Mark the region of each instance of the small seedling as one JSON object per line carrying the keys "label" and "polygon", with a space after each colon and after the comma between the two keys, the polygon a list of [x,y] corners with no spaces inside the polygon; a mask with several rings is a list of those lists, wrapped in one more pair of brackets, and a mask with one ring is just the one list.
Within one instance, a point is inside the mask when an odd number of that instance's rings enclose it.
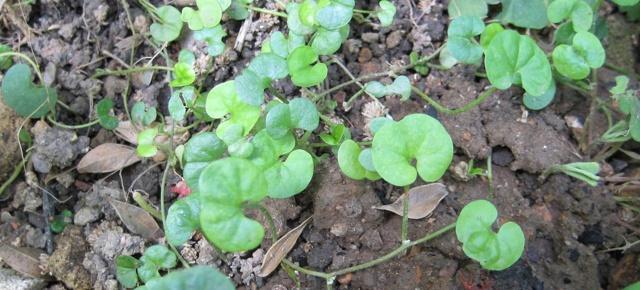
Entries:
{"label": "small seedling", "polygon": [[[616,101],[621,112],[625,115],[625,119],[621,121],[608,130],[603,137],[612,135],[618,137],[612,142],[623,142],[631,138],[640,143],[640,98],[635,90],[629,90],[628,87],[629,79],[625,76],[618,76],[616,79],[616,86],[611,89],[612,98]],[[617,132],[617,134],[612,134],[612,132]],[[610,140],[613,138],[608,138],[606,139]]]}
{"label": "small seedling", "polygon": [[394,4],[389,1],[383,0],[379,2],[379,6],[376,11],[375,14],[379,20],[382,27],[387,27],[391,25],[395,16],[396,12],[396,8]]}
{"label": "small seedling", "polygon": [[261,112],[260,107],[248,104],[240,100],[238,96],[237,89],[236,80],[225,82],[214,87],[208,94],[206,100],[206,112],[211,118],[218,119],[226,118],[218,125],[217,130],[218,136],[222,136],[227,129],[233,125],[241,125],[244,130],[242,135],[247,135],[259,119]]}
{"label": "small seedling", "polygon": [[292,51],[287,60],[288,68],[291,75],[292,82],[296,85],[302,87],[309,87],[320,84],[327,77],[328,69],[324,63],[318,62],[318,55],[310,46],[301,46]]}
{"label": "small seedling", "polygon": [[331,125],[329,134],[325,133],[321,133],[319,136],[323,142],[331,146],[337,146],[347,139],[351,139],[351,134],[348,128],[341,124]]}
{"label": "small seedling", "polygon": [[562,75],[574,80],[581,80],[588,76],[592,69],[601,67],[604,63],[605,59],[605,52],[598,38],[594,35],[588,32],[581,31],[576,33],[573,38],[572,45],[562,44],[558,45],[554,50],[552,55],[554,66]]}
{"label": "small seedling", "polygon": [[400,76],[395,79],[393,83],[389,85],[385,85],[377,81],[373,81],[369,82],[365,85],[365,92],[375,97],[380,98],[384,96],[399,95],[403,101],[408,100],[411,95],[411,83],[408,77],[404,76]]}
{"label": "small seedling", "polygon": [[466,205],[462,210],[456,222],[456,234],[457,238],[463,245],[463,251],[469,257],[479,262],[484,269],[495,271],[503,270],[514,264],[523,254],[525,242],[525,237],[523,232],[519,225],[513,222],[507,222],[502,225],[497,233],[492,230],[492,225],[496,221],[498,213],[494,205],[485,200],[476,200]]}
{"label": "small seedling", "polygon": [[180,19],[188,24],[189,29],[196,31],[206,28],[212,28],[218,25],[222,18],[222,14],[231,4],[231,0],[196,0],[196,5],[198,10],[188,7],[183,8]]}
{"label": "small seedling", "polygon": [[144,126],[148,126],[157,118],[157,113],[155,107],[147,107],[145,103],[141,102],[137,102],[131,109],[131,114],[132,122]]}
{"label": "small seedling", "polygon": [[60,214],[56,215],[50,224],[51,231],[55,233],[60,233],[64,231],[65,227],[69,224],[73,222],[73,214],[71,211],[67,210],[63,210]]}
{"label": "small seedling", "polygon": [[417,52],[414,51],[409,54],[410,64],[414,66],[414,70],[420,74],[420,75],[425,76],[429,73],[429,68],[426,64],[422,63],[418,63],[420,58]]}
{"label": "small seedling", "polygon": [[193,66],[195,62],[195,58],[194,54],[190,51],[186,50],[181,50],[179,54],[179,58],[173,69],[174,75],[174,79],[169,83],[173,87],[182,87],[190,85],[196,80],[196,74],[194,70]]}
{"label": "small seedling", "polygon": [[353,179],[358,180],[366,179],[371,180],[376,180],[380,179],[380,175],[376,171],[372,160],[370,148],[362,149],[357,143],[352,140],[345,140],[340,146],[338,152],[337,157],[340,168],[344,174]]}
{"label": "small seedling", "polygon": [[99,101],[96,107],[96,111],[101,126],[106,129],[111,130],[117,128],[119,121],[117,118],[111,115],[111,111],[114,105],[112,99],[104,99]]}
{"label": "small seedling", "polygon": [[596,162],[574,162],[576,163],[560,164],[551,166],[549,169],[545,170],[541,176],[541,178],[545,178],[551,174],[560,172],[573,177],[577,179],[581,180],[593,187],[597,186],[599,181],[600,181],[600,177],[597,175],[600,170],[600,165]]}
{"label": "small seedling", "polygon": [[143,157],[152,157],[156,155],[158,151],[155,142],[155,138],[158,134],[158,127],[149,128],[142,131],[138,133],[137,140],[137,145],[136,152],[138,156]]}
{"label": "small seedling", "polygon": [[314,103],[305,98],[295,98],[287,104],[280,104],[276,105],[270,109],[266,117],[266,128],[270,135],[276,139],[281,138],[290,133],[292,129],[302,129],[308,131],[313,131],[319,126],[319,114]]}

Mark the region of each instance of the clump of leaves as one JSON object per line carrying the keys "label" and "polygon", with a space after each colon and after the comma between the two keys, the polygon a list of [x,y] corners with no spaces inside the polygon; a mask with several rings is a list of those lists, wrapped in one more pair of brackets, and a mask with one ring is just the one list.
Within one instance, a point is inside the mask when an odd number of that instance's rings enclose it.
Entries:
{"label": "clump of leaves", "polygon": [[333,146],[337,146],[347,139],[351,139],[351,134],[348,128],[342,124],[336,124],[331,126],[328,133],[321,133],[319,136],[323,142],[329,145]]}
{"label": "clump of leaves", "polygon": [[266,128],[270,135],[275,138],[281,138],[290,133],[292,129],[302,129],[308,131],[313,131],[319,126],[319,114],[314,103],[305,98],[296,98],[291,100],[288,104],[278,104],[270,109],[266,117]]}
{"label": "clump of leaves", "polygon": [[160,270],[168,270],[174,268],[177,263],[177,256],[166,247],[162,245],[155,245],[146,249],[140,260],[130,256],[118,256],[116,259],[116,277],[121,284],[128,288],[132,288],[138,285],[139,280],[144,283],[146,283],[154,279],[160,278]]}
{"label": "clump of leaves", "polygon": [[270,53],[261,53],[250,62],[248,67],[244,70],[242,74],[235,79],[236,87],[236,91],[238,96],[242,102],[252,105],[257,106],[264,102],[264,91],[270,86],[272,81],[285,78],[289,73],[286,60],[277,54],[268,52]]}
{"label": "clump of leaves", "polygon": [[173,69],[174,79],[169,83],[173,87],[181,87],[190,85],[194,82],[196,78],[196,74],[194,70],[193,66],[195,62],[195,57],[192,51],[185,50],[180,50],[178,62],[174,65]]}
{"label": "clump of leaves", "polygon": [[490,270],[497,271],[503,270],[514,264],[521,256],[524,250],[525,241],[525,237],[523,232],[519,225],[513,222],[507,222],[502,225],[497,233],[492,230],[492,225],[496,221],[498,213],[494,205],[485,200],[476,200],[466,205],[462,210],[456,222],[456,234],[457,238],[463,245],[463,251],[469,257],[479,262],[483,268]]}
{"label": "clump of leaves", "polygon": [[60,233],[65,229],[66,225],[67,225],[73,222],[73,214],[71,211],[67,210],[63,210],[60,214],[56,215],[51,222],[50,225],[51,230],[55,233]]}
{"label": "clump of leaves", "polygon": [[32,73],[29,66],[25,64],[19,63],[12,66],[4,75],[2,82],[2,95],[4,103],[15,111],[19,115],[23,117],[40,118],[53,111],[57,100],[57,94],[55,89],[40,85],[35,85],[32,80]]}
{"label": "clump of leaves", "polygon": [[156,14],[161,21],[159,22],[154,22],[150,27],[150,32],[152,36],[156,41],[163,42],[170,42],[178,38],[182,29],[183,24],[180,17],[181,15],[179,10],[172,6],[166,5],[168,6],[162,6],[156,9]]}
{"label": "clump of leaves", "polygon": [[240,81],[237,79],[233,81],[228,81],[215,86],[208,94],[206,100],[206,111],[209,116],[215,119],[226,119],[220,123],[217,128],[217,133],[219,137],[223,135],[228,128],[233,125],[240,125],[243,129],[243,135],[247,135],[259,119],[261,111],[259,107],[240,100],[238,92]]}
{"label": "clump of leaves", "polygon": [[369,82],[365,85],[365,92],[378,98],[385,96],[397,95],[401,96],[401,100],[408,100],[411,94],[411,83],[408,77],[404,76],[400,76],[395,79],[393,83],[388,85],[385,85],[377,81],[373,81]]}
{"label": "clump of leaves", "polygon": [[371,150],[370,148],[362,149],[359,144],[352,140],[345,140],[340,146],[337,154],[338,164],[343,173],[349,177],[356,180],[368,179],[374,181],[380,179],[380,176],[376,171],[372,158]]}

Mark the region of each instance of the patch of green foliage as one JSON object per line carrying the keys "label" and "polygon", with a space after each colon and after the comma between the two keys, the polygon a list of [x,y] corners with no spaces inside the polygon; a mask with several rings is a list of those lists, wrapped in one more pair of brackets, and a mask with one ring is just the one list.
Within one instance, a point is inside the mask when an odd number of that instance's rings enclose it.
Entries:
{"label": "patch of green foliage", "polygon": [[375,97],[380,98],[386,96],[397,95],[401,96],[401,100],[405,101],[408,100],[411,94],[411,83],[408,77],[404,76],[398,76],[391,85],[385,85],[377,81],[373,81],[369,82],[365,85],[365,92]]}
{"label": "patch of green foliage", "polygon": [[[13,62],[10,56],[4,56],[0,57],[0,70],[4,70],[9,68],[12,66]],[[0,44],[0,53],[11,52],[11,48],[8,46],[4,44]]]}
{"label": "patch of green foliage", "polygon": [[191,85],[196,79],[196,74],[193,67],[195,62],[195,55],[191,51],[185,50],[181,50],[179,54],[178,62],[174,65],[173,69],[174,77],[170,84],[173,87],[181,87]]}
{"label": "patch of green foliage", "polygon": [[610,91],[613,99],[617,102],[619,110],[624,114],[625,118],[621,121],[619,123],[622,127],[621,131],[625,132],[622,140],[616,140],[619,141],[625,141],[630,138],[640,143],[640,98],[636,91],[628,89],[629,78],[625,76],[618,76],[616,79],[616,85]]}
{"label": "patch of green foliage", "polygon": [[119,121],[117,118],[111,115],[111,111],[114,106],[113,100],[109,99],[103,99],[97,103],[96,108],[96,113],[97,113],[100,125],[104,128],[110,130],[117,128]]}
{"label": "patch of green foliage", "polygon": [[157,13],[156,13],[159,18],[162,22],[154,22],[150,27],[150,32],[154,40],[161,42],[170,42],[178,38],[182,29],[183,24],[180,15],[180,11],[172,6],[168,5],[166,6],[162,6],[156,9]]}
{"label": "patch of green foliage", "polygon": [[4,104],[13,109],[19,115],[23,117],[40,118],[53,111],[58,97],[55,89],[44,86],[34,84],[32,80],[33,76],[30,67],[25,64],[19,63],[13,65],[6,71],[2,80],[2,95]]}
{"label": "patch of green foliage", "polygon": [[524,251],[525,241],[525,237],[523,232],[519,225],[513,222],[507,222],[502,225],[496,234],[491,227],[496,220],[498,213],[494,205],[485,200],[477,200],[468,204],[463,208],[458,217],[455,230],[457,238],[463,245],[463,251],[470,258],[479,262],[484,269],[495,271],[504,270],[512,265],[520,258]]}

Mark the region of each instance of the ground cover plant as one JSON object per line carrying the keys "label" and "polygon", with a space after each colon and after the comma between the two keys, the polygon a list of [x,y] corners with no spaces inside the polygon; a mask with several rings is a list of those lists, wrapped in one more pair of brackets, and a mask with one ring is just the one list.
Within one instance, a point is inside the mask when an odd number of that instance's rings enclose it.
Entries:
{"label": "ground cover plant", "polygon": [[[607,29],[600,12],[602,8],[631,9],[638,1],[615,1],[615,7],[600,0],[556,0],[448,1],[446,37],[426,55],[413,50],[402,65],[394,64],[356,77],[338,54],[360,44],[349,40],[357,25],[385,30],[398,20],[399,3],[386,0],[363,4],[348,0],[258,1],[232,0],[197,0],[181,7],[142,0],[134,2],[121,1],[134,38],[149,47],[154,55],[136,61],[133,47],[129,63],[112,56],[119,65],[96,68],[92,78],[107,83],[127,78],[119,96],[103,97],[87,105],[90,119],[82,124],[71,124],[60,112],[75,110],[65,103],[67,92],[57,90],[48,67],[43,69],[27,52],[0,45],[1,90],[3,103],[24,120],[15,131],[22,161],[1,188],[5,192],[24,170],[27,185],[41,191],[46,233],[45,246],[54,262],[53,233],[61,237],[75,228],[69,220],[71,212],[51,205],[55,187],[68,163],[48,161],[42,134],[56,128],[77,131],[95,129],[121,139],[132,146],[109,142],[85,151],[66,146],[72,159],[84,154],[75,169],[86,175],[120,172],[139,162],[147,167],[131,181],[128,190],[123,184],[110,195],[89,185],[83,202],[74,211],[74,225],[87,224],[113,215],[126,230],[149,241],[143,252],[122,249],[111,255],[111,276],[125,289],[237,289],[240,282],[231,280],[221,264],[234,265],[226,257],[237,259],[252,272],[241,279],[268,279],[280,271],[293,287],[327,287],[349,287],[353,275],[379,269],[424,247],[445,247],[476,272],[500,278],[500,271],[518,271],[536,259],[525,254],[540,244],[534,227],[516,213],[525,199],[505,203],[505,184],[575,182],[553,173],[562,173],[598,191],[608,182],[630,192],[638,186],[638,178],[604,173],[621,156],[637,162],[637,142],[640,138],[640,99],[633,87],[638,78],[633,72],[606,62]],[[583,121],[567,122],[577,146],[565,155],[541,145],[537,154],[557,154],[547,162],[518,168],[513,161],[512,170],[528,169],[523,182],[506,181],[504,168],[494,175],[493,164],[510,164],[492,160],[493,154],[470,153],[468,128],[451,125],[452,120],[480,112],[485,102],[522,104],[521,111],[506,117],[513,118],[516,128],[531,123],[527,114],[547,111],[565,88],[589,105]],[[374,199],[385,204],[364,206],[364,199],[349,191],[347,202],[324,205],[349,218],[350,224],[333,223],[314,234],[343,237],[369,221],[360,212],[379,216],[382,209],[398,216],[393,234],[383,236],[388,243],[362,258],[329,267],[308,259],[292,259],[298,239],[318,240],[305,230],[333,217],[310,211],[311,219],[283,221],[281,209],[272,204],[297,203],[318,208],[323,197],[305,198],[326,176],[325,167],[333,163],[340,180],[331,186],[380,188],[395,193],[391,201],[383,192]],[[214,77],[217,60],[227,57],[230,38],[241,39],[242,33],[230,30],[241,20],[248,24],[258,14],[283,22],[269,31],[233,73]],[[475,94],[464,96],[462,103],[430,95],[417,79],[468,69],[475,82],[487,81]],[[220,264],[197,265],[190,255],[196,243],[220,257]],[[139,177],[158,169],[157,196],[136,188]],[[130,90],[145,79],[139,89],[159,85],[153,95],[164,95],[165,102],[149,102],[142,92],[128,100]],[[623,195],[608,198],[636,215],[638,196]],[[341,118],[365,102],[370,108],[363,121],[347,122]],[[402,105],[422,103],[402,115],[391,115],[385,106],[395,102]],[[530,212],[547,223],[558,209],[541,205]],[[75,284],[51,263],[48,271],[68,287],[86,289]],[[602,85],[598,72],[608,66],[616,76]],[[363,242],[365,228],[352,241],[344,237],[334,247]],[[84,224],[81,211],[90,208],[98,210],[95,219]],[[37,165],[46,161],[61,171],[42,172]],[[248,262],[247,253],[262,253],[262,248],[269,249],[258,261]],[[461,266],[458,278],[466,290],[471,285]],[[493,147],[516,147],[505,135]],[[133,22],[129,8],[132,4],[145,21]],[[537,190],[528,190],[529,200],[546,199]],[[627,251],[636,242],[599,251]],[[486,169],[474,166],[474,157],[487,160]],[[331,76],[342,72],[350,78],[336,83]],[[513,149],[512,160],[530,153]],[[71,132],[64,142],[81,142]],[[24,124],[40,122],[29,133]],[[92,192],[98,192],[98,201],[87,201]],[[297,254],[314,250],[299,246]],[[516,98],[497,100],[502,93]],[[438,205],[451,202],[447,211]],[[73,186],[87,184],[78,178]],[[32,166],[41,175],[29,174]],[[580,236],[581,244],[592,241]],[[332,251],[321,255],[340,256]]]}

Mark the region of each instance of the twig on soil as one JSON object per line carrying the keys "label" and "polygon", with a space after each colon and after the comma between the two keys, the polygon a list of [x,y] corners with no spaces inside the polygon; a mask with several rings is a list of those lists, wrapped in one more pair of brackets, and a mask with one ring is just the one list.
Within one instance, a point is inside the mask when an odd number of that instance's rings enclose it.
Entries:
{"label": "twig on soil", "polygon": [[413,92],[417,94],[421,97],[438,111],[442,113],[453,115],[465,112],[475,107],[481,103],[487,98],[492,95],[497,91],[497,88],[491,86],[474,100],[470,102],[459,108],[454,109],[450,109],[442,105],[431,98],[428,95],[418,88],[412,85]]}
{"label": "twig on soil", "polygon": [[49,115],[47,115],[47,120],[56,126],[59,127],[72,130],[87,128],[95,125],[99,124],[99,119],[96,119],[88,123],[76,125],[67,125],[56,121]]}
{"label": "twig on soil", "polygon": [[118,76],[127,75],[134,73],[148,71],[152,70],[156,70],[173,71],[173,68],[164,66],[144,66],[140,67],[132,67],[128,69],[120,70],[97,69],[95,74],[91,78],[97,78],[110,75],[114,75]]}
{"label": "twig on soil", "polygon": [[271,10],[253,6],[249,5],[245,5],[244,7],[250,10],[266,14],[270,14],[276,16],[284,18],[287,18],[287,14],[285,13]]}

